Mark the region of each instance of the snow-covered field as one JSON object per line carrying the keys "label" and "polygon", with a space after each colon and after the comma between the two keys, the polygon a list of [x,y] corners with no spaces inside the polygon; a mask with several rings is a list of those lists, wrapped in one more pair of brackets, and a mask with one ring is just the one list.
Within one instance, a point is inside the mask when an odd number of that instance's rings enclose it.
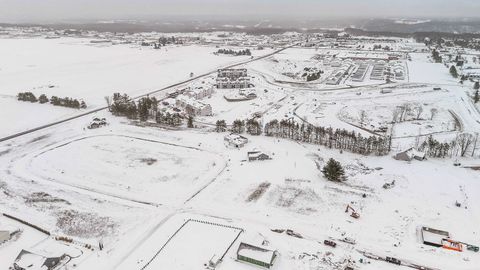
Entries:
{"label": "snow-covered field", "polygon": [[[449,231],[454,240],[480,245],[480,177],[477,171],[453,165],[452,158],[405,162],[392,159],[396,152],[415,146],[417,137],[433,135],[440,140],[452,140],[461,132],[480,132],[480,114],[471,101],[471,87],[450,79],[446,66],[430,63],[427,52],[412,54],[412,61],[407,61],[409,81],[402,82],[328,86],[320,82],[309,84],[285,78],[277,68],[292,67],[292,62],[307,63],[318,53],[315,49],[290,48],[272,57],[246,64],[257,93],[257,99],[233,103],[225,100],[224,95],[235,90],[219,89],[201,101],[212,106],[213,116],[196,117],[197,128],[172,128],[113,116],[105,110],[0,143],[0,212],[19,218],[50,232],[50,236],[5,216],[0,216],[0,228],[19,228],[22,233],[0,245],[0,269],[8,269],[22,248],[49,254],[66,254],[72,258],[66,269],[205,269],[210,259],[225,255],[216,270],[257,269],[237,260],[236,253],[241,241],[279,252],[273,269],[299,269],[344,270],[348,264],[359,270],[400,269],[395,265],[367,258],[361,252],[393,257],[435,269],[475,270],[480,263],[480,254],[470,251],[459,252],[423,245],[418,229],[424,226]],[[0,39],[0,68],[0,137],[77,114],[77,110],[16,101],[14,95],[19,91],[83,98],[92,108],[103,105],[104,97],[116,91],[137,95],[187,79],[191,71],[198,75],[249,57],[214,56],[214,46],[171,46],[157,50],[131,45],[106,45],[92,44],[83,39],[63,38],[54,40],[32,39]],[[392,152],[385,156],[365,156],[281,138],[245,135],[249,141],[243,149],[226,146],[223,133],[212,132],[212,124],[221,119],[230,125],[233,120],[250,118],[254,115],[264,124],[273,119],[294,120],[298,122],[353,131],[363,136],[380,135],[384,126],[392,137]],[[326,180],[320,170],[331,157],[337,160],[345,167],[346,181],[339,183]],[[107,119],[108,126],[94,130],[85,128],[93,116]],[[248,161],[247,152],[254,150],[266,152],[271,159],[263,161]],[[398,123],[391,123],[396,109],[407,104],[410,109]],[[478,153],[472,157],[458,158],[462,164],[478,165]],[[344,211],[349,204],[361,215],[357,220]],[[335,249],[322,244],[327,238],[339,244]],[[355,239],[355,243],[342,242],[346,238]],[[289,61],[273,67],[274,61]],[[99,250],[99,242],[104,243],[105,249]],[[391,188],[383,187],[394,182]]]}
{"label": "snow-covered field", "polygon": [[[136,45],[116,45],[94,44],[87,39],[71,38],[49,39],[32,38],[28,39],[0,39],[0,104],[2,108],[0,112],[0,125],[3,127],[0,132],[1,137],[49,123],[59,118],[75,115],[83,111],[55,107],[49,104],[13,104],[12,101],[19,92],[31,91],[36,95],[45,94],[49,97],[54,96],[83,99],[90,109],[106,105],[104,97],[111,95],[115,92],[126,93],[132,96],[140,95],[190,78],[190,73],[197,75],[213,71],[222,66],[247,60],[248,56],[233,57],[213,54],[216,48],[198,45],[180,46],[171,46],[157,50]],[[259,51],[253,50],[253,56],[268,54],[272,50],[266,49]]]}

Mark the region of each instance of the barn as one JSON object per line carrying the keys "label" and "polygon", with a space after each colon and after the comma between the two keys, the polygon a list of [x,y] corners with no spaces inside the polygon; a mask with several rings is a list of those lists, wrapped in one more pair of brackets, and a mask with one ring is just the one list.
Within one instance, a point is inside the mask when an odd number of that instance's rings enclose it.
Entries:
{"label": "barn", "polygon": [[273,266],[276,256],[277,258],[278,252],[276,251],[270,250],[252,245],[242,242],[239,246],[237,253],[237,260],[252,264],[269,269]]}

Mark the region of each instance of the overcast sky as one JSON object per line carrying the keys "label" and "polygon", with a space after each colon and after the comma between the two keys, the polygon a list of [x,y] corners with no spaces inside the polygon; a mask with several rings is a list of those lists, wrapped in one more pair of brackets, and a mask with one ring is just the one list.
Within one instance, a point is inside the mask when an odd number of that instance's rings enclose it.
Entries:
{"label": "overcast sky", "polygon": [[283,16],[302,18],[351,17],[480,17],[480,0],[0,0],[0,22],[36,22],[47,21],[52,22],[64,20],[89,19],[123,19],[160,18],[165,15],[186,16],[219,16],[239,19],[252,17],[277,18]]}

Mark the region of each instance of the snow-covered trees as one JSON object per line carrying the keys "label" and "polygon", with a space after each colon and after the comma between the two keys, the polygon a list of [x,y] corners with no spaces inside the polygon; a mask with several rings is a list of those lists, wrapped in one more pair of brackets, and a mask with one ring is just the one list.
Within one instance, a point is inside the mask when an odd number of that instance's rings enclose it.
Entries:
{"label": "snow-covered trees", "polygon": [[477,80],[474,84],[473,89],[475,90],[474,97],[473,96],[474,103],[478,103],[480,100],[479,90],[480,88],[480,84]]}
{"label": "snow-covered trees", "polygon": [[193,116],[189,115],[191,116],[188,116],[187,123],[187,127],[189,128],[193,128],[194,126],[193,121],[194,123],[194,119]]}
{"label": "snow-covered trees", "polygon": [[429,157],[439,158],[443,158],[446,157],[449,152],[450,148],[450,144],[448,143],[442,143],[434,139],[433,136],[430,136],[420,145],[419,150],[425,152],[425,154]]}
{"label": "snow-covered trees", "polygon": [[232,125],[232,131],[233,133],[237,133],[239,134],[244,132],[245,126],[245,122],[241,120],[237,119],[236,121],[235,119]]}
{"label": "snow-covered trees", "polygon": [[138,111],[138,116],[141,122],[142,121],[146,121],[148,118],[149,114],[149,110],[151,110],[153,106],[154,103],[157,103],[155,97],[151,98],[147,97],[140,98],[138,101],[138,107],[137,105]]}
{"label": "snow-covered trees", "polygon": [[257,120],[252,118],[252,119],[247,120],[246,125],[246,131],[248,134],[255,135],[260,135],[262,132],[262,128],[260,124]]}
{"label": "snow-covered trees", "polygon": [[458,73],[456,67],[453,65],[451,66],[449,71],[452,76],[452,77],[457,78],[458,78]]}
{"label": "snow-covered trees", "polygon": [[20,101],[28,101],[33,103],[38,101],[35,95],[31,92],[21,92],[17,94],[17,99]]}
{"label": "snow-covered trees", "polygon": [[227,125],[225,120],[217,120],[216,122],[216,126],[215,131],[218,132],[225,132],[227,129]]}
{"label": "snow-covered trees", "polygon": [[218,54],[227,54],[236,56],[240,56],[244,55],[251,56],[251,51],[248,49],[243,50],[235,51],[231,49],[220,49],[215,53]]}
{"label": "snow-covered trees", "polygon": [[48,97],[44,94],[41,94],[39,97],[39,103],[41,104],[48,103],[49,101]]}
{"label": "snow-covered trees", "polygon": [[114,93],[111,105],[110,105],[109,109],[112,113],[113,114],[119,116],[125,116],[131,119],[133,119],[137,117],[137,108],[135,103],[129,96],[125,94],[121,95],[120,93]]}
{"label": "snow-covered trees", "polygon": [[449,156],[459,156],[464,157],[469,153],[474,154],[478,136],[468,133],[459,133],[455,139],[449,142],[440,142],[434,138],[430,135],[424,142],[420,144],[419,150],[425,152],[428,157],[439,158],[443,158]]}
{"label": "snow-covered trees", "polygon": [[442,62],[442,58],[437,50],[434,49],[432,52],[432,59],[435,61],[433,62],[440,63]]}
{"label": "snow-covered trees", "polygon": [[341,181],[345,179],[345,172],[342,166],[339,162],[332,158],[330,158],[326,165],[323,167],[322,172],[325,178],[326,178],[331,181],[337,181],[337,182]]}
{"label": "snow-covered trees", "polygon": [[172,114],[168,112],[164,113],[162,112],[158,112],[156,115],[156,121],[157,123],[175,127],[182,125],[183,120],[182,116],[178,113],[174,113]]}
{"label": "snow-covered trees", "polygon": [[45,94],[41,94],[38,99],[37,99],[33,93],[29,92],[22,92],[17,94],[17,97],[19,101],[26,101],[34,103],[35,102],[39,102],[40,104],[44,104],[49,102],[53,105],[79,109],[82,108],[86,108],[86,105],[84,101],[79,102],[77,99],[69,98],[70,97],[60,98],[56,96],[53,96],[49,99]]}
{"label": "snow-covered trees", "polygon": [[335,129],[318,126],[314,126],[309,124],[299,124],[294,121],[284,119],[280,121],[276,120],[272,120],[265,125],[264,131],[267,136],[286,138],[298,141],[326,146],[332,148],[349,151],[355,153],[367,155],[371,154],[382,155],[386,155],[390,151],[391,137],[375,137],[377,136],[364,137],[352,131],[350,132],[343,129]]}

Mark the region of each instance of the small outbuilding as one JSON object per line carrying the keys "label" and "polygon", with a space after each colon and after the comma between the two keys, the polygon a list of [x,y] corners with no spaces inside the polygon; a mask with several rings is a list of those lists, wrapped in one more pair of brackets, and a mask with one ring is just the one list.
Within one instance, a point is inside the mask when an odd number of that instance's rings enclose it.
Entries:
{"label": "small outbuilding", "polygon": [[11,236],[11,235],[10,231],[4,230],[0,230],[0,244],[6,241],[10,240]]}
{"label": "small outbuilding", "polygon": [[268,160],[271,159],[269,155],[260,151],[251,151],[247,153],[248,159],[250,161],[264,160]]}
{"label": "small outbuilding", "polygon": [[276,251],[270,250],[260,247],[241,242],[239,246],[237,253],[237,260],[244,262],[250,263],[264,268],[270,269],[274,264],[275,259],[279,253]]}
{"label": "small outbuilding", "polygon": [[399,160],[406,161],[410,161],[414,159],[421,161],[425,159],[426,157],[425,153],[418,151],[417,150],[413,148],[409,148],[409,149],[402,152],[398,153],[394,156],[394,159]]}

